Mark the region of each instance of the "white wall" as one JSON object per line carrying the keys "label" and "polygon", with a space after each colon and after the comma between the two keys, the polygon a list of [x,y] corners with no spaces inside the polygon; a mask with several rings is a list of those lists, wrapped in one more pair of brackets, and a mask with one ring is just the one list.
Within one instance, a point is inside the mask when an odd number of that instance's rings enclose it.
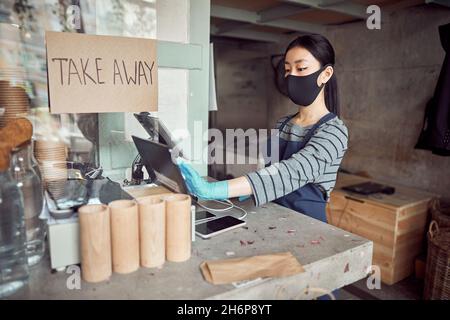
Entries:
{"label": "white wall", "polygon": [[[174,135],[175,140],[187,130],[187,113],[188,91],[188,71],[183,69],[165,68],[158,68],[158,110],[157,114],[163,122]],[[156,0],[156,39],[165,41],[189,43],[189,0]],[[125,118],[125,128],[127,140],[131,141],[131,134],[146,137],[147,135],[140,125],[130,113]]]}

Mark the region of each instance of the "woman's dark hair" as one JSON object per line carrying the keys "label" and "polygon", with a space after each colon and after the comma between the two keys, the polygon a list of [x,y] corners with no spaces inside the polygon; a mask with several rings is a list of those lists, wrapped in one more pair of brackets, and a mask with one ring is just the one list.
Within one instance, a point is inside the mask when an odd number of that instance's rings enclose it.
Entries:
{"label": "woman's dark hair", "polygon": [[[300,36],[292,41],[288,46],[282,59],[281,58],[276,67],[276,82],[279,89],[283,94],[287,95],[286,85],[285,87],[284,67],[285,57],[288,51],[293,48],[300,47],[304,48],[310,52],[320,63],[322,67],[330,63],[334,68],[335,62],[335,53],[331,44],[324,36],[317,34],[309,34]],[[340,111],[339,104],[337,82],[335,72],[325,86],[325,104],[330,111],[338,115]]]}

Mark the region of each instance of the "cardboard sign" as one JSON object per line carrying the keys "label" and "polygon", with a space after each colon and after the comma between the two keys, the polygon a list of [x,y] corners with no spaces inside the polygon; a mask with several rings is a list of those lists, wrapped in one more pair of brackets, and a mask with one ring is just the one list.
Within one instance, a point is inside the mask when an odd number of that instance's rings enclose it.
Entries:
{"label": "cardboard sign", "polygon": [[149,39],[91,35],[57,32],[46,32],[47,63],[49,98],[51,113],[84,113],[157,111],[158,92],[156,46],[156,41]]}

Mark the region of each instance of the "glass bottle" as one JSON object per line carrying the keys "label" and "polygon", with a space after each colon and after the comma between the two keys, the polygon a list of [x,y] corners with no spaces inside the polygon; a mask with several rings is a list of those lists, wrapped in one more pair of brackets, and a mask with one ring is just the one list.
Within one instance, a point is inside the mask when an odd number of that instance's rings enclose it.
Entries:
{"label": "glass bottle", "polygon": [[43,187],[42,179],[42,175],[37,159],[35,158],[34,151],[34,145],[32,141],[30,146],[31,150],[28,152],[30,152],[30,156],[31,166],[33,170],[34,170],[38,177],[41,182],[41,186]]}
{"label": "glass bottle", "polygon": [[13,150],[12,154],[11,169],[13,176],[17,182],[18,187],[21,189],[23,195],[25,224],[26,232],[28,265],[32,266],[41,261],[45,251],[45,224],[43,220],[39,219],[43,206],[43,191],[41,181],[32,167],[32,152],[31,143],[27,143],[19,148]]}
{"label": "glass bottle", "polygon": [[9,168],[9,152],[4,149],[0,148],[0,298],[3,298],[14,293],[28,283],[29,277],[26,250],[26,234],[24,220],[24,210],[22,194],[11,174]]}

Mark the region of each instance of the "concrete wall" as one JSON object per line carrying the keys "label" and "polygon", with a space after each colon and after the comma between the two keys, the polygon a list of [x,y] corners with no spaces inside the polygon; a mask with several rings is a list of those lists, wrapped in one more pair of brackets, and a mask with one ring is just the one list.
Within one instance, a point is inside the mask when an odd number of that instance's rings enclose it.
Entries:
{"label": "concrete wall", "polygon": [[[439,42],[438,26],[450,22],[449,10],[443,7],[426,5],[407,9],[389,14],[382,14],[382,30],[368,30],[363,22],[330,27],[326,35],[335,47],[337,61],[336,68],[341,101],[341,117],[348,126],[350,135],[349,149],[343,161],[342,168],[352,171],[366,171],[372,176],[385,181],[419,188],[440,194],[450,199],[450,157],[437,156],[427,151],[413,149],[420,132],[426,103],[433,93],[444,57],[444,52]],[[295,106],[288,98],[282,96],[272,87],[269,96],[268,121],[273,124],[281,115],[297,112]],[[275,53],[283,52],[285,44],[271,49]]]}
{"label": "concrete wall", "polygon": [[437,156],[428,151],[414,149],[422,126],[425,104],[433,94],[444,57],[444,52],[439,41],[438,26],[450,22],[450,10],[440,7],[427,6],[412,8],[382,16],[382,29],[378,31],[370,31],[360,24],[345,25],[331,30],[328,35],[336,50],[337,60],[336,72],[339,78],[342,116],[350,131],[350,147],[343,162],[343,167],[352,171],[364,170],[374,177],[439,193],[446,197],[450,197],[450,157]]}
{"label": "concrete wall", "polygon": [[[225,137],[225,129],[257,129],[267,128],[268,106],[268,85],[267,78],[271,76],[268,51],[266,45],[258,45],[254,46],[248,42],[229,39],[213,39],[215,60],[215,69],[217,96],[218,111],[211,112],[210,128],[220,129]],[[256,165],[249,164],[250,162],[246,160],[247,165],[241,164],[216,165],[210,167],[209,174],[219,179],[223,179],[227,177],[236,177],[256,169]]]}
{"label": "concrete wall", "polygon": [[265,128],[267,124],[267,109],[268,105],[267,94],[267,84],[266,80],[270,75],[267,68],[269,61],[267,53],[243,48],[238,41],[232,41],[222,40],[220,41],[214,41],[214,50],[216,66],[216,82],[218,110],[214,116],[217,117],[216,128],[223,130],[229,128],[240,128],[244,129],[251,128]]}

